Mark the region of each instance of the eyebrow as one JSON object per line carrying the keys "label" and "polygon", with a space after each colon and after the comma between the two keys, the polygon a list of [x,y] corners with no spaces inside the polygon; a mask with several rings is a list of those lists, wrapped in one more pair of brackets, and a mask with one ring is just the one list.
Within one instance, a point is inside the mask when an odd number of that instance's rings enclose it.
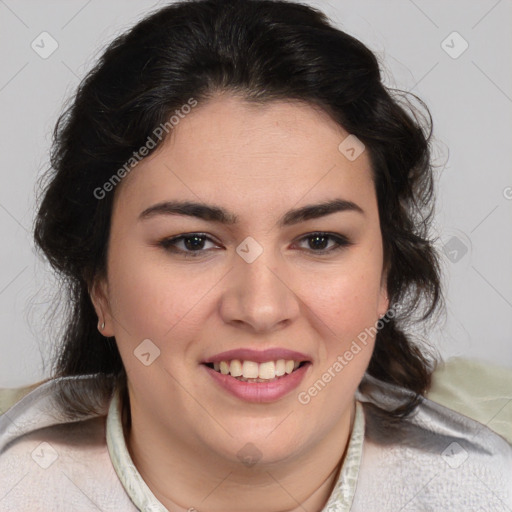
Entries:
{"label": "eyebrow", "polygon": [[[239,220],[238,216],[218,206],[201,203],[186,201],[164,201],[156,204],[145,209],[139,216],[139,220],[145,220],[160,215],[180,215],[194,217],[207,221],[230,225],[237,224]],[[304,221],[318,218],[339,212],[356,212],[364,215],[364,210],[354,202],[342,199],[335,199],[328,201],[306,206],[286,212],[279,221],[278,225],[282,227],[294,225]]]}

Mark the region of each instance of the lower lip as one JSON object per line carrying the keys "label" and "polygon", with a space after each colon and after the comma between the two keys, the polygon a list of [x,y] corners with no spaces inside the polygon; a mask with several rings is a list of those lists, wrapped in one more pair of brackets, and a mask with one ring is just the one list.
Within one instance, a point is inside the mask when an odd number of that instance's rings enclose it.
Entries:
{"label": "lower lip", "polygon": [[263,403],[267,403],[276,401],[284,397],[298,387],[309,367],[311,363],[306,363],[291,373],[276,380],[269,382],[244,382],[230,376],[222,374],[205,365],[202,365],[208,372],[211,377],[224,389],[236,397],[248,402]]}

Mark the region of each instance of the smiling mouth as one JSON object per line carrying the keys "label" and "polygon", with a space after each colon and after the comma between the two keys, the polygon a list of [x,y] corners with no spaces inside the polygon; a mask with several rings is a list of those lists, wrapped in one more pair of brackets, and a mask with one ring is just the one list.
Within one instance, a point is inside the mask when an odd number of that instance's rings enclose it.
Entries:
{"label": "smiling mouth", "polygon": [[309,361],[300,361],[279,359],[275,361],[268,361],[260,363],[247,360],[242,361],[237,359],[229,361],[223,361],[212,363],[203,363],[209,368],[223,375],[228,375],[241,382],[258,383],[266,383],[278,380],[291,374],[299,368],[309,363]]}

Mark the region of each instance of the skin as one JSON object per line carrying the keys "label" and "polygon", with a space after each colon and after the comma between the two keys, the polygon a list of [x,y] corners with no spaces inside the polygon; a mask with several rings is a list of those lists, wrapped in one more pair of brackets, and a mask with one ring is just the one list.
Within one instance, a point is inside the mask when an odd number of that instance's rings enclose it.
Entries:
{"label": "skin", "polygon": [[[346,450],[354,415],[354,394],[371,358],[374,340],[368,339],[367,344],[306,406],[298,401],[297,392],[308,390],[365,329],[373,325],[389,308],[384,282],[383,251],[376,196],[367,152],[350,162],[337,148],[348,133],[321,111],[306,103],[279,101],[255,108],[234,95],[222,94],[197,107],[180,122],[162,146],[138,164],[116,189],[108,252],[107,276],[96,280],[90,294],[99,317],[105,321],[104,336],[115,336],[127,372],[132,428],[124,434],[133,461],[152,492],[169,510],[186,510],[194,506],[199,512],[320,511],[329,497]],[[274,403],[251,404],[228,394],[218,386],[199,363],[209,356],[243,346],[259,350],[281,347],[306,353],[312,362],[299,388]],[[191,200],[220,206],[239,216],[238,224],[226,225],[186,216],[156,215],[141,222],[139,214],[156,203],[172,200]],[[288,210],[339,198],[354,202],[365,212],[343,211],[280,228],[278,221]],[[192,233],[207,234],[200,257],[187,257],[159,246],[159,240]],[[323,255],[307,235],[318,230],[346,236],[352,244]],[[237,246],[249,235],[259,243],[264,252],[250,265],[236,253]],[[145,338],[160,348],[160,356],[147,367],[132,353]],[[241,463],[236,453],[250,442],[256,446],[262,457],[250,468]],[[337,246],[330,238],[325,249]],[[183,241],[177,247],[186,251]]]}

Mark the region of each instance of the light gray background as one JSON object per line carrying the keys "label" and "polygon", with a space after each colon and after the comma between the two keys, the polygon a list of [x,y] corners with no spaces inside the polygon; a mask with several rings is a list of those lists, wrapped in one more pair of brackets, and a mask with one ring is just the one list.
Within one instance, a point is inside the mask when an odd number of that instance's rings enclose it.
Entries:
{"label": "light gray background", "polygon": [[[452,252],[443,255],[447,302],[447,317],[425,334],[444,357],[465,356],[512,367],[512,30],[512,2],[508,0],[419,0],[369,1],[322,0],[303,2],[321,8],[339,27],[360,39],[380,56],[387,84],[417,93],[428,105],[434,118],[438,188],[436,227],[441,251],[445,243]],[[47,167],[51,132],[66,99],[73,93],[81,78],[90,69],[106,43],[138,20],[144,13],[167,2],[146,1],[68,0],[64,1],[0,0],[0,77],[1,145],[0,230],[2,237],[0,253],[0,322],[1,330],[0,387],[21,386],[49,376],[49,347],[55,343],[60,323],[58,312],[50,323],[51,332],[42,325],[54,284],[47,265],[35,256],[31,237],[37,177]],[[30,46],[45,30],[59,43],[56,51],[44,60]],[[445,51],[458,55],[466,40],[470,47],[455,59]]]}

